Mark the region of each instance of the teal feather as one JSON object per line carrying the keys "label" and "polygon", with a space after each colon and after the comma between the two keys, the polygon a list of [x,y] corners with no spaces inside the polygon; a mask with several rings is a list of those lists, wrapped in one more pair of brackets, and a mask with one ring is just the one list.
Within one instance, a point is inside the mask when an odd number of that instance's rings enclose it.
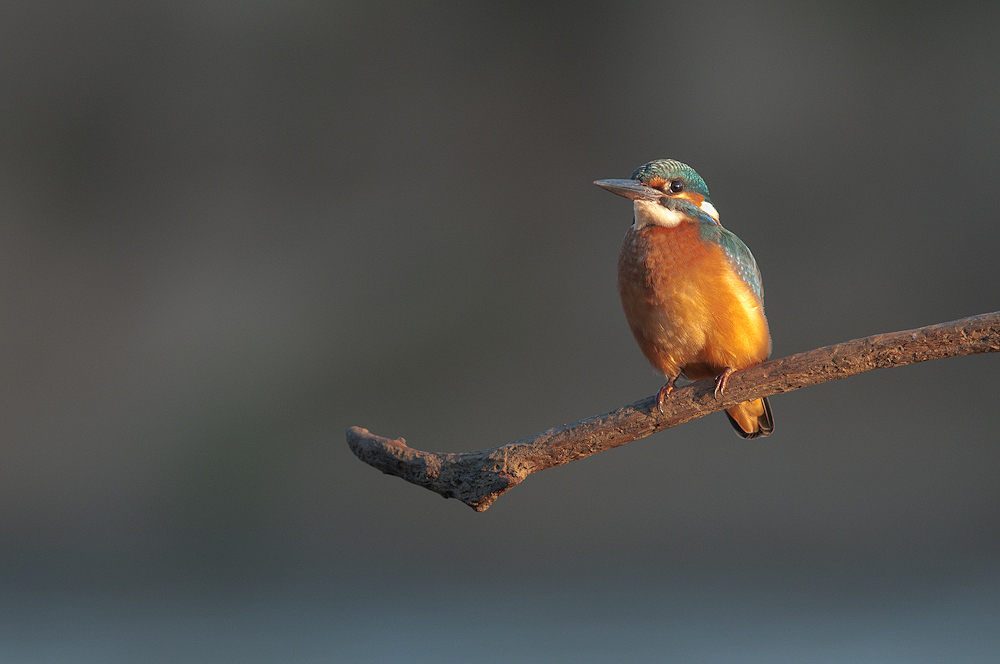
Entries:
{"label": "teal feather", "polygon": [[750,250],[734,233],[724,228],[709,217],[710,221],[701,220],[699,225],[700,236],[703,240],[716,243],[722,248],[733,268],[750,287],[762,303],[763,299],[763,290],[761,276],[756,262]]}
{"label": "teal feather", "polygon": [[680,179],[684,181],[686,189],[704,196],[707,201],[711,202],[707,185],[698,173],[689,166],[681,162],[670,159],[661,159],[644,164],[633,172],[631,179],[647,184],[654,178],[660,178],[667,180]]}

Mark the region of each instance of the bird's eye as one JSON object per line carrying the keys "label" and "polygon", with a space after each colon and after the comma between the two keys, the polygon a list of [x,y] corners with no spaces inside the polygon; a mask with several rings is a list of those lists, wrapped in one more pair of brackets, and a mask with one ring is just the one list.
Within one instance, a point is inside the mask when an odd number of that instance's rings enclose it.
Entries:
{"label": "bird's eye", "polygon": [[684,188],[683,182],[679,180],[672,180],[669,185],[669,191],[674,194],[682,192]]}

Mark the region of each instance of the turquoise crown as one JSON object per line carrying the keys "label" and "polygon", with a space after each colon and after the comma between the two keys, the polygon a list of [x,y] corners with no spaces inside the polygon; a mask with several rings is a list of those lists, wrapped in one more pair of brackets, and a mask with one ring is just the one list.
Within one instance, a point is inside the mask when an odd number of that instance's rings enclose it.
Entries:
{"label": "turquoise crown", "polygon": [[660,159],[645,164],[636,169],[630,178],[648,184],[653,178],[661,178],[667,181],[678,179],[683,181],[687,190],[703,195],[707,201],[711,202],[707,185],[698,173],[688,165],[672,159]]}

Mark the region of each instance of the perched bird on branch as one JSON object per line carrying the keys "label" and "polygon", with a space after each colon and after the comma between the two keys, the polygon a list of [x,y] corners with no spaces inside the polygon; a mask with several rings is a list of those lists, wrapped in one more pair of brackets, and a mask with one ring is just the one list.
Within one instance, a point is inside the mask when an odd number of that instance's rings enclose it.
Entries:
{"label": "perched bird on branch", "polygon": [[[722,227],[705,182],[690,166],[673,160],[657,160],[639,167],[629,179],[597,180],[596,185],[633,201],[634,223],[625,235],[618,263],[618,287],[625,316],[644,357],[668,380],[656,395],[659,411],[681,374],[692,381],[715,376],[715,397],[723,396],[730,373],[764,362],[771,352],[771,340],[762,302],[763,292],[759,270],[749,249],[735,234]],[[773,420],[767,397],[741,403],[726,411],[735,431],[744,438],[764,437],[773,431]]]}

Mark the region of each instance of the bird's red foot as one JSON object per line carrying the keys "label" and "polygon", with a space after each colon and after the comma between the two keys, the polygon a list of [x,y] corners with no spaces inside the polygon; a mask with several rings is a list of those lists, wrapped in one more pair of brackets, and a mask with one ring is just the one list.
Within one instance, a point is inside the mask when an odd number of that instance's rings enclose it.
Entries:
{"label": "bird's red foot", "polygon": [[723,372],[716,377],[715,382],[715,388],[714,395],[717,400],[723,395],[730,376],[735,370],[731,367],[727,367]]}
{"label": "bird's red foot", "polygon": [[670,393],[674,389],[677,377],[673,377],[668,379],[667,383],[661,387],[656,396],[656,402],[659,412],[663,415],[663,404],[665,399]]}

